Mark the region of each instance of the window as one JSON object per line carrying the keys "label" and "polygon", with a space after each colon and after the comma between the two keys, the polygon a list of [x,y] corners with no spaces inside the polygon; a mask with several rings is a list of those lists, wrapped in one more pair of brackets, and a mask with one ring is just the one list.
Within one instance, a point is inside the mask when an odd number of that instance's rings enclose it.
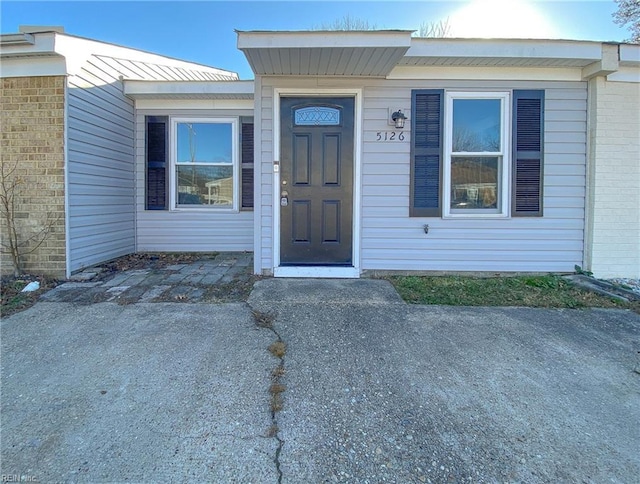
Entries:
{"label": "window", "polygon": [[508,214],[509,158],[506,142],[508,138],[505,121],[509,104],[509,93],[447,93],[445,143],[443,197],[444,216],[464,216],[480,214],[487,216],[503,216]]}
{"label": "window", "polygon": [[420,217],[475,217],[542,216],[543,126],[544,91],[480,92],[447,92],[440,90],[413,90],[412,95],[411,196],[410,215]]}
{"label": "window", "polygon": [[237,181],[238,177],[237,144],[233,142],[237,135],[237,120],[199,118],[198,119],[172,118],[172,131],[173,149],[171,206],[176,208],[193,207],[220,208],[232,209],[237,206]]}
{"label": "window", "polygon": [[187,208],[211,210],[253,209],[253,120],[249,118],[170,118],[166,116],[146,116],[146,210],[161,210]]}

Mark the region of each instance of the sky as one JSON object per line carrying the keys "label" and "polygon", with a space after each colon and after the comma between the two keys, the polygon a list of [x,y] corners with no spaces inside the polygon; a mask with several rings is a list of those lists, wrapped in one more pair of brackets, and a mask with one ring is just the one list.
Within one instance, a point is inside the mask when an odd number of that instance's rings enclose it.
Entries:
{"label": "sky", "polygon": [[300,30],[319,29],[347,16],[365,21],[376,28],[418,30],[421,24],[448,22],[451,37],[537,38],[609,41],[622,41],[630,37],[629,31],[613,22],[612,14],[618,9],[614,1],[583,0],[561,1],[548,0],[384,1],[344,0],[339,2],[302,0],[290,1],[135,1],[44,1],[0,0],[0,33],[17,33],[19,25],[34,25],[63,26],[66,33],[125,46],[237,72],[241,79],[253,79],[253,74],[243,54],[237,48],[237,30]]}

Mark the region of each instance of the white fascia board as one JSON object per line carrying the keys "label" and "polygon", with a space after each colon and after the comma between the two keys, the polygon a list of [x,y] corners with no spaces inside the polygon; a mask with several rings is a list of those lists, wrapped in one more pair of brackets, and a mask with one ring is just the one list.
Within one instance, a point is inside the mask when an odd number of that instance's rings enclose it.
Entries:
{"label": "white fascia board", "polygon": [[0,78],[43,76],[65,76],[67,71],[64,57],[55,55],[49,56],[36,56],[13,58],[2,58],[0,62]]}
{"label": "white fascia board", "polygon": [[621,44],[619,47],[619,56],[620,64],[624,66],[640,66],[640,44]]}
{"label": "white fascia board", "polygon": [[619,70],[611,74],[606,77],[607,81],[618,82],[623,82],[636,83],[640,84],[640,67],[631,67],[621,66]]}
{"label": "white fascia board", "polygon": [[530,67],[487,67],[465,66],[412,66],[400,65],[393,69],[386,79],[391,80],[497,80],[553,81],[582,81],[582,68]]}
{"label": "white fascia board", "polygon": [[405,57],[442,57],[465,58],[481,58],[485,57],[496,58],[566,59],[570,60],[581,59],[596,61],[601,60],[601,43],[589,41],[510,39],[419,39],[414,38]]}
{"label": "white fascia board", "polygon": [[134,100],[136,110],[163,110],[161,111],[174,110],[205,111],[219,110],[232,111],[247,111],[241,115],[249,115],[248,112],[254,112],[254,103],[253,99],[168,99],[146,98],[142,98]]}
{"label": "white fascia board", "polygon": [[124,94],[134,99],[140,97],[150,98],[156,96],[160,98],[167,95],[174,96],[192,96],[196,95],[213,98],[222,95],[226,97],[236,95],[240,98],[248,97],[252,99],[254,94],[254,85],[253,81],[154,81],[124,80]]}
{"label": "white fascia board", "polygon": [[[38,56],[50,54],[55,54],[55,33],[51,32],[34,35],[35,34],[6,34],[0,36],[0,58],[24,56]],[[23,38],[23,42],[18,41],[19,36]]]}
{"label": "white fascia board", "polygon": [[404,30],[386,30],[382,31],[301,31],[278,32],[237,31],[238,37],[237,47],[241,50],[250,49],[306,48],[353,47],[410,47],[412,31]]}

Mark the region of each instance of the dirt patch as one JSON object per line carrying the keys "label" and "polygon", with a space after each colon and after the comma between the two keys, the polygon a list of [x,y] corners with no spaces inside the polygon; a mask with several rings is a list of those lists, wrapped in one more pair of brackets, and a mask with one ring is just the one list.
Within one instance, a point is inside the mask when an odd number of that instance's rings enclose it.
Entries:
{"label": "dirt patch", "polygon": [[[37,301],[41,294],[55,287],[62,282],[56,279],[40,275],[24,274],[18,277],[12,276],[3,276],[0,282],[0,316],[5,317],[28,308],[32,306]],[[38,290],[30,292],[21,292],[29,283],[34,281],[38,282],[40,286]]]}
{"label": "dirt patch", "polygon": [[146,269],[162,269],[172,265],[181,264],[188,264],[198,260],[213,259],[219,254],[216,251],[211,253],[140,253],[123,256],[95,266],[86,270],[90,272],[94,270],[99,273],[93,280],[101,280],[116,273],[129,270]]}

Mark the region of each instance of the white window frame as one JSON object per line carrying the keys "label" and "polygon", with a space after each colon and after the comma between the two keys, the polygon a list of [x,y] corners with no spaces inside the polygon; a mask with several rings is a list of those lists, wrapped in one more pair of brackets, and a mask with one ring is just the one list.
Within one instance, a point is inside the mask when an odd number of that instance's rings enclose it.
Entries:
{"label": "white window frame", "polygon": [[[169,206],[171,211],[212,211],[239,212],[240,172],[239,147],[239,117],[170,117],[170,129],[169,142],[170,162],[169,185]],[[188,205],[178,206],[177,201],[177,168],[179,165],[177,162],[177,129],[179,123],[192,123],[231,124],[233,188],[233,201],[232,206],[201,205],[187,206]]]}
{"label": "white window frame", "polygon": [[[507,91],[494,92],[484,91],[446,91],[445,96],[445,117],[444,138],[445,144],[443,152],[443,218],[510,218],[511,187],[511,142],[511,93]],[[502,101],[501,116],[501,148],[499,152],[456,152],[457,156],[461,153],[470,156],[496,156],[500,158],[501,171],[499,197],[499,206],[495,209],[474,209],[467,211],[451,211],[451,169],[453,133],[453,103],[455,99],[498,99]]]}

